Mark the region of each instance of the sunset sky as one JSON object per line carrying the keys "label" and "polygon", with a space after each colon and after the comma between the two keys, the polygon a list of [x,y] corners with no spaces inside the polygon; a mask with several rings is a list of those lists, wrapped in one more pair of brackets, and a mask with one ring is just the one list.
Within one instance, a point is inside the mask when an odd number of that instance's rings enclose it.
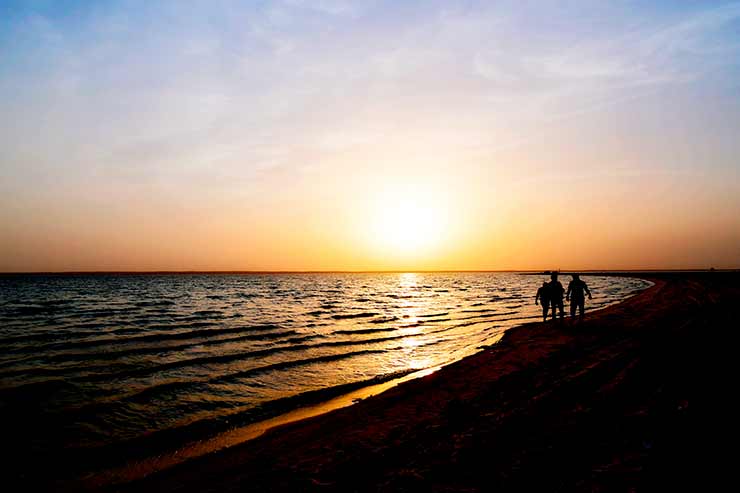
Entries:
{"label": "sunset sky", "polygon": [[740,2],[546,1],[482,2],[305,0],[257,1],[5,1],[0,2],[0,271],[161,270],[311,270],[740,268]]}

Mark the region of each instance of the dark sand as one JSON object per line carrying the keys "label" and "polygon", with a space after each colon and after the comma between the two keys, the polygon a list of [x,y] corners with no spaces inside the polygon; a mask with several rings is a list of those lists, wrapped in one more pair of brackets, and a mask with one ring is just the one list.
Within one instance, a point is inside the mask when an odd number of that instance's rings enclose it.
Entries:
{"label": "dark sand", "polygon": [[254,440],[191,461],[113,489],[125,491],[484,491],[492,490],[577,491],[663,490],[686,485],[699,451],[695,447],[699,424],[690,419],[689,398],[702,375],[720,330],[732,330],[738,318],[731,311],[740,299],[740,273],[649,274],[639,276],[657,283],[633,299],[587,316],[582,325],[554,322],[530,324],[510,330],[495,347],[451,365],[430,376],[408,382],[349,407],[277,428]]}

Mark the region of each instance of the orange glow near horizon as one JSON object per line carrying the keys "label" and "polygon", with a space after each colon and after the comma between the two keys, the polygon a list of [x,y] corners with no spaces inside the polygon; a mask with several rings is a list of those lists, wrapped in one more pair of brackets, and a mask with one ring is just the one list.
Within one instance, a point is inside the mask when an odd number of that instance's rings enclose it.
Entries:
{"label": "orange glow near horizon", "polygon": [[[60,207],[52,214],[36,215],[30,205],[23,223],[9,224],[0,240],[0,271],[379,271],[597,269],[737,268],[740,231],[734,207],[724,207],[718,198],[702,195],[689,182],[669,186],[645,180],[599,190],[586,188],[575,196],[567,189],[496,188],[478,189],[477,185],[442,187],[389,179],[386,186],[371,186],[364,190],[351,186],[326,200],[319,191],[300,194],[285,202],[270,199],[265,205],[248,209],[218,199],[221,205],[206,208],[197,202],[176,208],[150,203],[146,211],[135,198],[120,215],[102,207]],[[659,201],[625,199],[632,194],[650,196],[649,189],[662,196]],[[683,198],[693,193],[692,202]]]}

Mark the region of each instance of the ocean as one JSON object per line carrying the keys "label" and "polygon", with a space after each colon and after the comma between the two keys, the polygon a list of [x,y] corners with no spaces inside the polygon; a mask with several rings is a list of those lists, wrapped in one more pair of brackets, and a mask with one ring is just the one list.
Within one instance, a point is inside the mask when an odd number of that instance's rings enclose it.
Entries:
{"label": "ocean", "polygon": [[[0,275],[0,425],[6,450],[15,450],[11,464],[22,472],[25,463],[44,464],[60,476],[80,475],[161,454],[209,437],[368,385],[456,361],[496,341],[508,327],[541,319],[540,307],[534,305],[534,294],[545,277],[507,273],[406,273],[328,274],[170,274]],[[622,300],[649,286],[640,279],[585,276],[594,296],[586,308],[591,311]]]}

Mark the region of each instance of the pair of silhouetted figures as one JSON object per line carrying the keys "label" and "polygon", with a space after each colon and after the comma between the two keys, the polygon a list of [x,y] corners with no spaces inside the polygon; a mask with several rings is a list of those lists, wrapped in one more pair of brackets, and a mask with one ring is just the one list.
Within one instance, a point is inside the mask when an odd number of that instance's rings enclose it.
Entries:
{"label": "pair of silhouetted figures", "polygon": [[564,310],[563,295],[565,294],[566,301],[570,301],[570,313],[571,317],[575,317],[576,311],[579,311],[579,318],[583,318],[585,307],[585,296],[592,298],[590,290],[584,281],[580,279],[579,274],[572,274],[572,279],[569,284],[566,292],[558,279],[558,273],[552,273],[550,282],[543,282],[543,286],[538,289],[535,300],[535,305],[539,301],[542,307],[543,321],[547,320],[548,313],[551,307],[552,313],[552,318],[556,318],[556,312],[558,309],[561,320],[564,316]]}

